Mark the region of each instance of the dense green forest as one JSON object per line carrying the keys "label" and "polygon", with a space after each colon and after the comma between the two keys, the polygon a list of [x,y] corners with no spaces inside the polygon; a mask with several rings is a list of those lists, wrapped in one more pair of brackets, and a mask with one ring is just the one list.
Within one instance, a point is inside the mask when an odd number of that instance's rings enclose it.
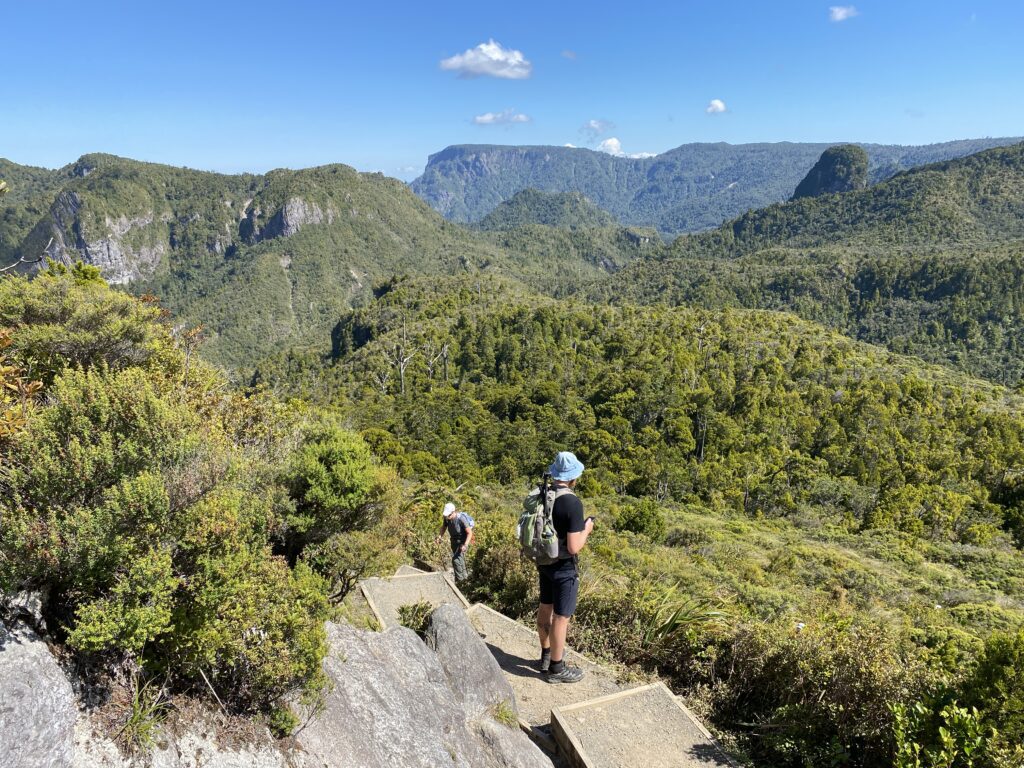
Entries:
{"label": "dense green forest", "polygon": [[[983,732],[988,765],[1000,765],[1021,735],[1018,717],[1000,708],[1021,691],[1015,671],[992,658],[1024,643],[1024,493],[1024,399],[996,386],[858,343],[789,315],[759,311],[614,307],[540,298],[511,283],[421,279],[390,283],[373,304],[341,318],[333,356],[317,350],[286,353],[260,367],[256,382],[345,412],[377,455],[408,478],[443,487],[465,485],[485,527],[476,557],[475,595],[529,621],[532,583],[506,534],[516,502],[507,489],[521,487],[555,450],[571,445],[588,467],[581,489],[604,525],[586,562],[587,591],[572,641],[593,653],[658,671],[675,681],[756,765],[889,765],[908,743],[935,747],[939,726]],[[954,703],[979,709],[954,727]],[[993,663],[1000,688],[978,687]]]}
{"label": "dense green forest", "polygon": [[499,205],[476,225],[482,230],[505,230],[533,224],[570,229],[613,227],[619,225],[615,217],[599,208],[579,193],[547,193],[532,189],[525,189]]}
{"label": "dense green forest", "polygon": [[[265,718],[283,734],[296,725],[281,702],[322,686],[323,620],[351,618],[348,596],[357,580],[414,557],[443,565],[433,541],[440,504],[452,493],[479,521],[469,594],[529,623],[536,601],[535,575],[509,535],[522,494],[557,449],[574,449],[588,467],[579,490],[600,523],[583,559],[584,587],[570,643],[638,674],[660,674],[682,693],[738,757],[760,767],[995,768],[1024,765],[1024,414],[1022,336],[1024,146],[911,171],[864,190],[807,198],[746,215],[715,230],[664,244],[653,230],[572,224],[562,213],[592,220],[581,200],[529,195],[494,229],[476,232],[444,221],[396,181],[338,166],[254,176],[222,176],[91,155],[61,171],[14,168],[0,236],[21,238],[12,256],[39,251],[52,237],[67,249],[35,277],[0,277],[0,592],[45,592],[47,625],[84,670],[127,660],[181,692],[202,696],[211,686],[232,710]],[[96,266],[73,263],[94,240],[121,230],[121,250],[166,247],[128,293],[105,285]]]}
{"label": "dense green forest", "polygon": [[1021,345],[1024,329],[1024,144],[906,172],[866,190],[802,199],[747,214],[711,232],[679,238],[666,250],[657,250],[620,273],[587,290],[591,299],[745,307],[791,311],[859,338],[1015,387],[1024,379]]}
{"label": "dense green forest", "polygon": [[[574,192],[582,194],[626,225],[654,228],[668,236],[711,228],[746,211],[790,199],[796,186],[830,145],[782,142],[773,144],[686,144],[653,157],[633,158],[573,147],[535,146],[455,145],[431,155],[423,174],[411,184],[412,189],[445,217],[457,222],[476,222],[522,190],[530,188],[547,192]],[[938,162],[1021,141],[1020,137],[957,141],[923,146],[862,144],[870,159],[870,180],[876,183],[910,167]]]}
{"label": "dense green forest", "polygon": [[339,311],[369,294],[373,285],[395,274],[493,273],[540,281],[547,275],[552,249],[563,250],[560,261],[579,278],[592,277],[627,262],[637,248],[615,230],[569,238],[580,242],[565,252],[560,230],[552,235],[557,242],[533,244],[515,253],[496,243],[515,236],[477,234],[445,221],[399,182],[377,174],[361,174],[343,165],[264,174],[230,176],[133,161],[106,155],[88,155],[66,168],[48,173],[13,165],[8,184],[20,190],[0,207],[0,253],[6,260],[45,251],[68,264],[84,257],[139,295],[154,294],[184,322],[205,327],[205,358],[230,369],[250,368],[261,356],[302,339],[327,341]]}

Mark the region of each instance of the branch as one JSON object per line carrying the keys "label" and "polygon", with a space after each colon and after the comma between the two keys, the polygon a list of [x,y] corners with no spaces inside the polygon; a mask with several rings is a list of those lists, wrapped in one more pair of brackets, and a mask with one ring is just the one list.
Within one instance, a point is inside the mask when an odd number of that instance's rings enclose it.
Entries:
{"label": "branch", "polygon": [[4,267],[0,267],[0,274],[10,271],[23,264],[32,264],[41,262],[46,254],[46,252],[53,243],[53,238],[51,237],[47,245],[43,250],[43,255],[33,258],[20,257],[19,259],[11,264]]}

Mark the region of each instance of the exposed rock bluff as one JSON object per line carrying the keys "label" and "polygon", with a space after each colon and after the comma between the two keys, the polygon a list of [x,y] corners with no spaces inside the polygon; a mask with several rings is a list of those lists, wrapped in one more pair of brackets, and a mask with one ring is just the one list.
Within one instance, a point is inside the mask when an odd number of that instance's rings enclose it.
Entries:
{"label": "exposed rock bluff", "polygon": [[435,611],[430,632],[440,653],[435,653],[410,630],[398,627],[382,633],[357,630],[348,626],[328,624],[331,651],[324,665],[333,683],[322,711],[295,735],[297,748],[306,768],[340,768],[345,765],[366,768],[440,768],[551,768],[552,763],[518,728],[500,724],[491,717],[489,707],[503,700],[511,705],[512,695],[494,659],[461,610],[450,606]]}
{"label": "exposed rock bluff", "polygon": [[6,768],[63,768],[71,765],[74,747],[73,742],[77,710],[71,685],[44,642],[29,629],[19,626],[7,627],[0,622],[0,763]]}

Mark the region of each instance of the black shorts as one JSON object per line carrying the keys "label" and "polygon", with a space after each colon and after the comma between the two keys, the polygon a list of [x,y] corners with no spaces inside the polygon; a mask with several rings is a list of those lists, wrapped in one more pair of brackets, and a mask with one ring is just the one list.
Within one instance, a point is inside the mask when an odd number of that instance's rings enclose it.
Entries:
{"label": "black shorts", "polygon": [[554,613],[559,616],[566,617],[572,616],[575,611],[577,604],[579,579],[575,559],[565,559],[550,565],[538,566],[540,593],[540,603],[546,605],[550,604],[554,606]]}

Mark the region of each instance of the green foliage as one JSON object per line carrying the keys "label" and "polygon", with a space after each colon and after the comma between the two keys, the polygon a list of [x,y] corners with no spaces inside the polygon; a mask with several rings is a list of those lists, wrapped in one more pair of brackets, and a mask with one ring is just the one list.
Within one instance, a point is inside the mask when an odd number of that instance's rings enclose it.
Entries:
{"label": "green foliage", "polygon": [[[893,706],[894,721],[893,732],[896,747],[895,768],[970,768],[978,763],[978,757],[984,758],[988,740],[978,710],[961,707],[954,702],[943,707],[938,716],[920,701],[910,706],[899,704]],[[922,745],[919,740],[927,737],[935,746]],[[933,730],[934,734],[921,735],[923,731]]]}
{"label": "green foliage", "polygon": [[400,624],[414,631],[422,637],[425,633],[429,622],[430,616],[434,609],[433,605],[427,601],[421,601],[416,603],[403,605],[399,607],[398,611]]}
{"label": "green foliage", "polygon": [[115,740],[120,741],[130,753],[146,752],[153,746],[160,725],[165,718],[169,707],[166,688],[161,685],[157,685],[154,678],[144,679],[137,672],[131,679],[131,699],[125,723],[119,731]]}
{"label": "green foliage", "polygon": [[499,702],[491,707],[491,716],[499,723],[511,729],[517,729],[519,721],[515,711],[508,701],[503,700]]}
{"label": "green foliage", "polygon": [[846,192],[866,188],[868,181],[869,159],[864,149],[857,145],[848,144],[831,147],[823,152],[818,161],[796,188],[792,199]]}
{"label": "green foliage", "polygon": [[390,525],[380,524],[366,531],[351,531],[332,535],[324,542],[310,546],[303,552],[303,560],[328,581],[331,602],[341,602],[355,588],[360,580],[373,576],[388,576],[402,563],[405,553],[401,546],[400,532]]}
{"label": "green foliage", "polygon": [[1016,745],[1024,745],[1024,629],[1020,629],[1016,634],[999,633],[989,638],[980,656],[977,666],[964,687],[966,702],[981,712],[985,723],[995,728],[998,733],[998,741],[1010,748]]}
{"label": "green foliage", "polygon": [[652,499],[643,499],[634,503],[628,504],[618,510],[613,525],[618,531],[628,531],[647,536],[653,543],[661,543],[665,538],[667,532],[665,514],[656,501]]}
{"label": "green foliage", "polygon": [[388,476],[376,463],[366,442],[358,435],[330,425],[313,428],[293,455],[285,479],[292,498],[296,500],[296,510],[284,518],[290,535],[297,535],[305,541],[322,541],[334,534],[366,527],[375,513],[379,513],[388,493]]}
{"label": "green foliage", "polygon": [[606,227],[615,227],[618,223],[614,216],[602,210],[578,192],[556,193],[541,192],[535,189],[524,189],[500,204],[479,222],[479,228],[485,230],[506,230],[533,224],[570,229],[586,229]]}
{"label": "green foliage", "polygon": [[862,191],[803,199],[750,212],[710,232],[678,238],[663,258],[642,259],[589,293],[594,298],[689,304],[710,307],[735,306],[788,311],[901,353],[916,355],[1014,386],[1024,377],[1024,315],[1016,298],[1024,288],[1021,258],[1024,144],[932,166],[920,167]]}
{"label": "green foliage", "polygon": [[259,398],[225,394],[221,377],[197,363],[185,381],[183,356],[152,306],[107,289],[90,268],[53,268],[32,282],[10,277],[0,281],[0,312],[10,325],[8,354],[22,370],[40,372],[48,396],[23,410],[24,427],[0,442],[0,518],[0,591],[39,590],[47,593],[47,624],[79,652],[144,655],[144,666],[183,688],[211,688],[234,709],[265,708],[296,688],[319,685],[325,640],[321,624],[327,613],[326,585],[302,563],[293,569],[271,552],[272,536],[284,523],[275,518],[274,468],[268,465],[292,430],[287,418]]}

